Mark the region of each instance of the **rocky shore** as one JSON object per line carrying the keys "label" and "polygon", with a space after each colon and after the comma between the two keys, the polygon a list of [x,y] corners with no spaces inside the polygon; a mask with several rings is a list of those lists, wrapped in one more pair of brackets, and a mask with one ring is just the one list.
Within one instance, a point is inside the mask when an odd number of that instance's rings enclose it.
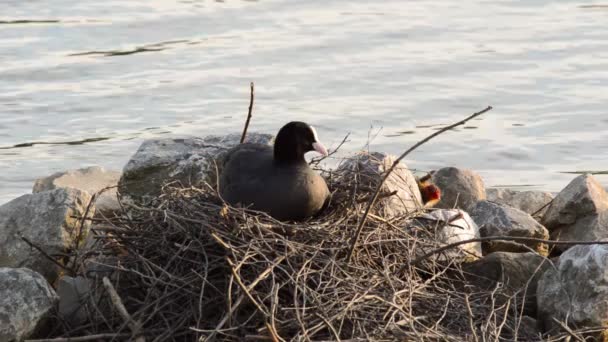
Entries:
{"label": "rocky shore", "polygon": [[[604,241],[608,236],[608,195],[600,183],[590,174],[579,175],[555,196],[548,192],[487,188],[482,178],[472,170],[446,167],[432,173],[432,182],[441,190],[442,198],[433,208],[422,208],[416,178],[403,163],[384,184],[383,192],[394,195],[381,198],[378,204],[381,217],[410,215],[417,226],[437,230],[435,237],[441,245],[479,238],[432,257],[435,261],[461,264],[471,285],[486,289],[504,288],[522,303],[521,335],[540,340],[573,329],[587,329],[592,336],[606,336],[600,328],[608,319],[608,246],[600,244],[553,244],[546,241]],[[48,332],[63,321],[75,326],[88,319],[83,305],[98,294],[99,275],[115,272],[95,263],[79,264],[77,256],[93,243],[96,236],[89,233],[101,219],[125,208],[123,203],[144,203],[162,194],[163,187],[178,184],[183,187],[199,187],[214,183],[221,166],[222,153],[239,142],[240,134],[194,138],[149,140],[143,143],[121,172],[96,167],[60,172],[35,181],[32,192],[0,206],[0,341],[15,341],[48,336]],[[377,183],[393,157],[382,153],[361,153],[342,163],[338,168],[363,170],[371,186]],[[250,133],[247,141],[272,144],[272,135]],[[513,240],[482,240],[487,237],[505,237]]]}

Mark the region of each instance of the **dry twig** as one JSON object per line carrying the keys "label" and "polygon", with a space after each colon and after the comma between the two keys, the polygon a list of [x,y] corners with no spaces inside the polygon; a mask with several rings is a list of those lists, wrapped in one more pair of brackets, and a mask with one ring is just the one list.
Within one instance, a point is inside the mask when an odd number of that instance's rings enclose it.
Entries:
{"label": "dry twig", "polygon": [[244,128],[242,134],[240,141],[240,143],[243,143],[246,137],[247,132],[251,117],[252,117],[252,108],[254,100],[254,84],[252,81],[250,84],[250,101],[248,110],[248,114]]}
{"label": "dry twig", "polygon": [[134,320],[132,318],[127,311],[120,297],[107,277],[103,277],[103,284],[110,297],[111,301],[118,312],[126,322],[130,328],[134,337],[136,342],[145,342],[145,337],[141,335],[141,323]]}

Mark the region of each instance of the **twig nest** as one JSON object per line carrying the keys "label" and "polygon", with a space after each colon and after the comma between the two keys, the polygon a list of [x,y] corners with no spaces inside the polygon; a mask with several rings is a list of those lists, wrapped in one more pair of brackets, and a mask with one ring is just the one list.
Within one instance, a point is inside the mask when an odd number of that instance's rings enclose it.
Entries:
{"label": "twig nest", "polygon": [[561,255],[555,269],[550,267],[540,279],[537,292],[538,316],[547,331],[561,330],[559,324],[555,320],[563,322],[570,326],[579,328],[604,326],[608,319],[608,245],[578,245],[571,248]]}
{"label": "twig nest", "polygon": [[470,212],[477,202],[486,199],[486,195],[484,183],[480,175],[470,170],[451,167],[438,169],[432,176],[433,183],[441,190],[441,200],[434,207],[447,209],[458,208]]}
{"label": "twig nest", "polygon": [[[474,220],[480,227],[480,233],[482,237],[492,236],[511,237],[524,237],[544,239],[548,239],[549,235],[547,229],[535,220],[528,214],[520,210],[503,205],[487,201],[479,201],[470,214]],[[484,249],[484,253],[488,253],[500,251],[513,252],[529,252],[530,248],[546,256],[548,252],[546,244],[535,242],[528,242],[523,244],[506,241],[492,241],[483,244]]]}
{"label": "twig nest", "polygon": [[[425,231],[417,231],[415,235],[420,236],[421,234],[425,236],[421,241],[432,241],[438,243],[434,246],[428,246],[418,245],[417,255],[420,256],[425,254],[430,248],[437,248],[449,244],[476,238],[480,237],[479,229],[477,225],[471,218],[468,213],[458,209],[436,209],[429,212],[423,213],[419,215],[412,221],[413,225],[409,228],[421,228]],[[431,258],[435,260],[442,261],[470,262],[479,259],[482,255],[481,242],[472,242],[457,246]]]}
{"label": "twig nest", "polygon": [[[179,182],[183,187],[194,186],[200,186],[205,182],[216,185],[216,170],[221,169],[222,164],[221,159],[223,153],[240,142],[241,134],[229,134],[222,136],[207,136],[203,138],[194,137],[190,138],[153,139],[144,141],[137,151],[131,158],[124,168],[119,183],[119,192],[124,196],[133,200],[144,200],[159,195],[164,185],[173,182]],[[249,133],[245,142],[268,144],[272,143],[273,136],[269,134]]]}
{"label": "twig nest", "polygon": [[[422,208],[422,201],[420,191],[415,177],[405,164],[400,162],[386,180],[382,187],[376,206],[378,215],[385,217],[393,217],[401,215],[410,214]],[[346,179],[353,187],[357,187],[358,191],[369,192],[370,196],[380,183],[385,173],[395,161],[395,156],[379,152],[360,152],[351,158],[347,159],[339,165],[336,171]]]}
{"label": "twig nest", "polygon": [[[553,239],[566,241],[589,240],[596,240],[608,238],[608,195],[599,182],[591,174],[586,174],[577,177],[568,184],[554,199],[543,218],[542,222],[549,230]],[[556,246],[556,249],[563,251],[571,246]]]}
{"label": "twig nest", "polygon": [[120,209],[116,194],[116,186],[121,175],[120,171],[106,170],[103,167],[95,166],[90,167],[60,172],[51,175],[47,177],[37,179],[33,187],[33,193],[62,188],[72,188],[88,192],[91,196],[107,187],[114,187],[102,192],[96,199],[95,204],[97,211],[115,211]]}
{"label": "twig nest", "polygon": [[536,218],[543,216],[547,210],[549,205],[554,197],[551,193],[543,191],[519,191],[507,189],[488,188],[490,189],[486,189],[487,200],[512,207],[523,211],[531,215]]}
{"label": "twig nest", "polygon": [[58,300],[56,293],[43,276],[27,268],[0,268],[0,340],[5,341],[21,341],[35,334],[40,333],[40,329],[44,327],[45,320],[49,317]]}
{"label": "twig nest", "polygon": [[[21,238],[22,236],[49,255],[60,255],[82,244],[88,233],[90,225],[90,220],[84,220],[81,231],[81,220],[77,218],[84,216],[91,197],[87,192],[74,189],[66,188],[24,195],[0,206],[0,264],[9,267],[26,267],[40,273],[50,282],[54,282],[60,272],[61,268]],[[96,208],[92,205],[88,214],[89,218],[93,216]]]}

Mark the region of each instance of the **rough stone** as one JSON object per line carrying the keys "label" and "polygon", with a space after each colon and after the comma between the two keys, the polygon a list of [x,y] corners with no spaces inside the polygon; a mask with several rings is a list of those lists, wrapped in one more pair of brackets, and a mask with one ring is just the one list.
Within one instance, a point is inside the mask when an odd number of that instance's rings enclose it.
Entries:
{"label": "rough stone", "polygon": [[449,209],[454,208],[458,208],[469,212],[475,205],[478,201],[486,199],[485,187],[481,176],[471,170],[461,169],[453,167],[447,167],[438,170],[433,174],[432,179],[434,183],[441,191],[441,200],[434,207]]}
{"label": "rough stone", "polygon": [[507,189],[491,188],[486,189],[487,200],[512,207],[523,211],[536,217],[542,217],[547,210],[548,204],[552,201],[554,197],[551,193],[542,191],[519,191]]}
{"label": "rough stone", "polygon": [[[549,235],[548,230],[535,220],[528,214],[520,210],[503,205],[487,201],[479,201],[471,213],[472,218],[480,228],[480,233],[482,237],[492,236],[511,237],[524,237],[544,239],[548,239]],[[493,241],[483,244],[484,249],[484,253],[488,253],[500,251],[511,252],[524,252],[529,251],[523,244],[544,255],[548,252],[546,244],[534,242],[521,243],[502,241]]]}
{"label": "rough stone", "polygon": [[559,326],[554,322],[554,318],[576,328],[603,326],[608,320],[608,245],[578,245],[569,249],[560,256],[555,268],[549,268],[540,279],[537,290],[538,317],[546,331],[559,330]]}
{"label": "rough stone", "polygon": [[43,276],[27,268],[0,268],[0,341],[20,341],[37,333],[39,329],[44,326],[47,319],[56,305],[58,298],[55,292]]}
{"label": "rough stone", "polygon": [[[51,256],[64,253],[69,249],[79,246],[85,239],[90,227],[90,221],[85,220],[81,230],[81,222],[77,217],[83,216],[91,198],[89,194],[79,190],[69,188],[24,195],[0,206],[0,267],[27,267],[43,275],[48,281],[52,283],[61,269],[36,249],[30,247],[21,237],[22,236]],[[89,216],[93,216],[95,209],[93,205],[89,212]]]}
{"label": "rough stone", "polygon": [[507,300],[511,296],[517,293],[521,299],[525,293],[525,313],[534,316],[536,315],[536,290],[538,281],[546,269],[550,266],[550,262],[545,258],[535,253],[524,253],[494,252],[476,261],[462,265],[468,280],[472,283],[484,289],[494,289],[499,282],[503,285],[500,292],[503,300]]}
{"label": "rough stone", "polygon": [[[410,213],[422,208],[422,201],[420,192],[416,178],[414,176],[404,163],[400,163],[388,177],[381,190],[381,193],[387,194],[395,192],[395,194],[387,197],[381,198],[377,201],[378,212],[385,217],[392,217]],[[337,167],[337,173],[356,173],[359,178],[359,188],[368,188],[371,194],[377,187],[384,175],[384,172],[390,168],[396,158],[391,155],[378,152],[361,152],[351,158],[347,159]]]}
{"label": "rough stone", "polygon": [[33,187],[33,193],[63,188],[73,188],[88,192],[90,195],[94,195],[103,189],[109,187],[113,187],[102,192],[97,198],[95,202],[96,209],[99,211],[111,211],[120,209],[116,194],[116,186],[121,174],[119,171],[110,171],[98,166],[93,166],[85,168],[60,172],[44,178],[37,179]]}
{"label": "rough stone", "polygon": [[64,276],[58,281],[57,288],[57,293],[59,297],[58,313],[63,320],[72,326],[77,326],[86,321],[87,317],[86,307],[85,306],[89,298],[91,290],[89,280],[83,277],[75,277]]}
{"label": "rough stone", "polygon": [[548,229],[552,230],[560,226],[574,224],[580,218],[595,214],[608,209],[608,195],[599,182],[591,174],[585,174],[577,177],[568,184],[555,198],[543,218],[542,222]]}
{"label": "rough stone", "polygon": [[[436,209],[429,212],[421,214],[415,218],[413,227],[419,227],[423,229],[425,234],[430,234],[426,240],[438,242],[438,246],[432,246],[435,248],[448,244],[480,237],[479,228],[471,218],[468,213],[458,209]],[[473,242],[461,245],[436,256],[434,260],[469,262],[480,258],[482,254],[481,242]],[[425,248],[418,254],[423,254],[429,250]],[[421,234],[421,231],[416,234]]]}
{"label": "rough stone", "polygon": [[[592,175],[586,174],[577,177],[569,184],[556,196],[543,218],[542,222],[550,230],[552,239],[567,241],[586,240],[594,240],[608,238],[608,194]],[[570,246],[555,246],[557,251],[565,251]]]}
{"label": "rough stone", "polygon": [[[608,239],[608,211],[602,211],[600,213],[586,216],[578,219],[575,225],[570,225],[558,226],[551,231],[551,235],[552,239],[564,241],[596,241],[604,239]],[[563,252],[572,246],[567,245],[555,246],[555,250]]]}
{"label": "rough stone", "polygon": [[[151,196],[158,195],[165,184],[172,182],[178,182],[185,186],[196,186],[206,182],[214,185],[216,181],[216,168],[221,171],[223,153],[240,142],[240,134],[231,134],[223,136],[209,136],[202,138],[178,138],[145,140],[123,169],[123,173],[119,181],[119,192],[128,198],[141,200]],[[273,136],[268,134],[248,133],[246,141],[250,143],[272,144]]]}

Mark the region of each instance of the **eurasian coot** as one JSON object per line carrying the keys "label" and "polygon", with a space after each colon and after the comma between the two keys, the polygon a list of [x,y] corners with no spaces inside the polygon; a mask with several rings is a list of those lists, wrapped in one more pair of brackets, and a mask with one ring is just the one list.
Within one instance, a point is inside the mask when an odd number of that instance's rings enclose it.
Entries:
{"label": "eurasian coot", "polygon": [[245,143],[237,146],[228,151],[224,160],[224,164],[220,179],[220,194],[227,203],[234,206],[239,205],[252,209],[265,212],[279,220],[301,220],[312,216],[319,212],[327,201],[329,193],[325,180],[311,169],[305,159],[304,154],[310,151],[316,151],[323,155],[327,155],[327,149],[319,142],[315,129],[304,122],[290,122],[281,128],[275,139],[274,148],[267,145]]}

